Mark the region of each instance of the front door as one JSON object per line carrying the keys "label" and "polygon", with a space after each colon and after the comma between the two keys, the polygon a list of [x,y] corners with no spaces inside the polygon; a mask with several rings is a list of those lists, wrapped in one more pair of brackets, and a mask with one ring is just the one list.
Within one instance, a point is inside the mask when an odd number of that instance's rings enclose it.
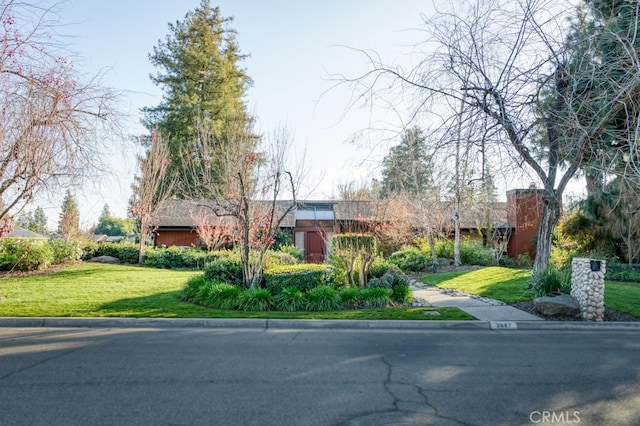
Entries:
{"label": "front door", "polygon": [[324,262],[325,258],[325,246],[323,237],[321,232],[306,232],[305,253],[305,261],[311,263],[320,263]]}

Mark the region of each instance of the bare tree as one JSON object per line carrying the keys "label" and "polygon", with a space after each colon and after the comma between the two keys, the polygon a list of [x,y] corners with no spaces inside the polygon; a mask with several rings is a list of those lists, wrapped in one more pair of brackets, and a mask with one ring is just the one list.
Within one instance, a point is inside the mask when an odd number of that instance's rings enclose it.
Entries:
{"label": "bare tree", "polygon": [[139,225],[139,263],[143,262],[146,243],[149,235],[152,217],[161,203],[171,195],[175,181],[171,177],[169,173],[171,160],[167,144],[158,133],[153,133],[146,155],[138,157],[138,172],[137,181],[134,185],[131,203],[131,214],[137,221]]}
{"label": "bare tree", "polygon": [[3,202],[0,211],[0,219],[4,219],[11,212],[18,212],[40,191],[55,191],[73,184],[77,184],[101,168],[100,160],[108,149],[106,142],[118,128],[115,105],[118,96],[100,85],[99,76],[86,80],[74,67],[67,52],[59,42],[60,38],[54,31],[56,24],[54,11],[36,3],[0,0],[0,197]]}
{"label": "bare tree", "polygon": [[190,216],[194,224],[199,239],[207,250],[214,250],[219,248],[225,244],[230,242],[233,228],[231,221],[222,221],[214,215],[210,208],[200,206],[199,210],[190,212]]}
{"label": "bare tree", "polygon": [[[252,288],[260,284],[262,277],[262,264],[265,252],[273,244],[275,235],[286,216],[295,208],[297,200],[297,192],[302,176],[302,163],[297,165],[297,170],[290,172],[287,162],[287,156],[291,139],[285,130],[276,131],[264,138],[262,145],[263,152],[254,152],[255,138],[245,129],[239,129],[217,144],[210,143],[206,140],[213,137],[208,130],[207,121],[200,122],[199,140],[194,151],[189,156],[192,160],[192,164],[186,168],[188,180],[194,183],[194,191],[189,195],[197,199],[206,199],[214,201],[212,209],[216,216],[231,218],[234,223],[235,238],[238,243],[243,267],[243,281],[245,287]],[[281,197],[290,199],[283,203]]]}
{"label": "bare tree", "polygon": [[[550,0],[497,0],[469,1],[451,3],[449,10],[437,12],[433,17],[425,18],[425,42],[421,45],[429,48],[417,66],[409,70],[385,65],[376,55],[364,51],[372,65],[369,72],[356,78],[342,77],[342,82],[352,83],[356,91],[369,98],[383,98],[397,89],[413,95],[420,112],[425,112],[433,118],[444,117],[443,125],[453,127],[458,116],[455,109],[446,105],[463,105],[470,115],[469,119],[484,124],[484,147],[493,150],[502,163],[494,163],[495,169],[520,168],[519,174],[530,173],[543,185],[543,218],[538,233],[534,270],[544,269],[549,261],[553,230],[559,221],[564,191],[586,157],[597,156],[594,142],[621,111],[640,94],[640,61],[632,40],[616,37],[624,48],[630,72],[624,80],[607,79],[607,70],[595,62],[579,67],[568,67],[571,55],[566,43],[570,18],[575,15],[575,9]],[[591,101],[588,112],[573,107],[581,104],[581,78],[596,82],[606,81],[606,96]],[[596,73],[600,79],[590,79]]]}

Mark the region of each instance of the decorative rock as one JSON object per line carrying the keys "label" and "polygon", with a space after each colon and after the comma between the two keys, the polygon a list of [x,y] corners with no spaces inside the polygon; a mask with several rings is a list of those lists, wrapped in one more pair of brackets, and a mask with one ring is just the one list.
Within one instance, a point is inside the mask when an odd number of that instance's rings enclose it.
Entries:
{"label": "decorative rock", "polygon": [[110,256],[100,256],[92,258],[88,261],[93,262],[109,264],[119,264],[122,262],[118,258]]}
{"label": "decorative rock", "polygon": [[442,258],[437,258],[436,261],[439,267],[440,266],[448,266],[452,265],[452,261],[450,259]]}
{"label": "decorative rock", "polygon": [[572,316],[579,317],[581,312],[580,306],[573,297],[566,295],[559,295],[554,297],[548,296],[541,297],[534,299],[534,304],[539,312],[544,315],[557,315]]}

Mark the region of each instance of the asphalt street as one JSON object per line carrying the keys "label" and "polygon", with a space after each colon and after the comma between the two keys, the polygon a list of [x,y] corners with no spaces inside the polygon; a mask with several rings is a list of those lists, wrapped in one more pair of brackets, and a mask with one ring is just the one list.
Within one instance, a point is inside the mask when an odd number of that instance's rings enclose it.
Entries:
{"label": "asphalt street", "polygon": [[0,425],[390,425],[394,424],[447,425],[524,425],[537,424],[640,425],[640,335],[636,332],[613,331],[367,330],[206,329],[84,328],[8,328],[0,328]]}

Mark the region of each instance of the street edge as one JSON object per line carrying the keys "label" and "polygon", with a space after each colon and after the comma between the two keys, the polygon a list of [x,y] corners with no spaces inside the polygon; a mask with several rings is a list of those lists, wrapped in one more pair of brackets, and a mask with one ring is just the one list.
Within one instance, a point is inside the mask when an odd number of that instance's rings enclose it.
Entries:
{"label": "street edge", "polygon": [[640,322],[583,322],[561,321],[447,321],[429,320],[421,321],[399,320],[312,320],[276,319],[182,318],[178,319],[166,318],[102,318],[92,317],[88,318],[76,317],[0,317],[0,327],[29,328],[139,328],[236,328],[259,329],[321,329],[372,330],[489,330],[510,332],[520,330],[579,331],[640,331]]}

